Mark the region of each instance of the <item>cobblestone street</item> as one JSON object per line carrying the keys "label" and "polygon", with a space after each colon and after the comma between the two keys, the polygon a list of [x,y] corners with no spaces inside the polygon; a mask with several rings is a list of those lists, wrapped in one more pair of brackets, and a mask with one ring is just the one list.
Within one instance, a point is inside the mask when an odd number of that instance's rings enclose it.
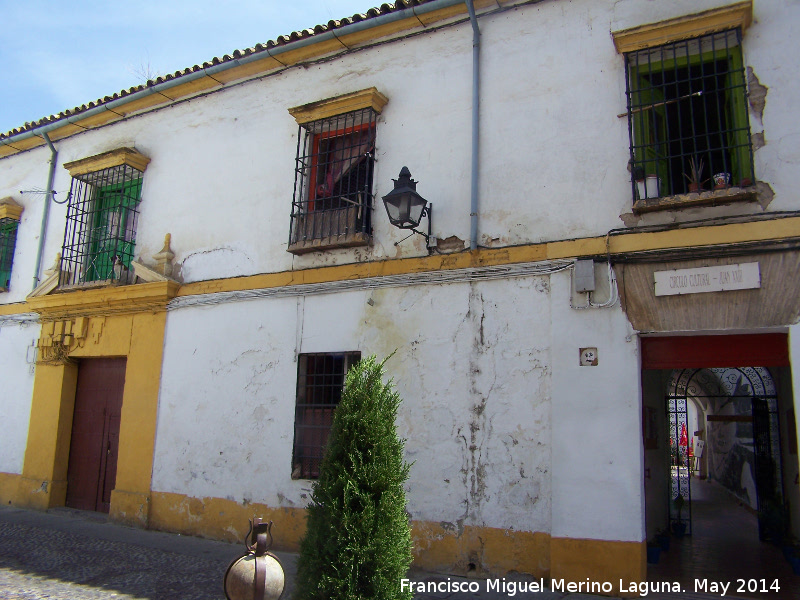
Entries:
{"label": "cobblestone street", "polygon": [[[18,600],[53,598],[88,600],[128,598],[204,600],[225,599],[221,581],[229,562],[242,553],[243,546],[189,537],[130,528],[106,522],[105,515],[58,510],[43,513],[0,507],[0,598]],[[293,570],[294,556],[280,554],[281,559],[288,571]]]}
{"label": "cobblestone street", "polygon": [[[225,600],[222,582],[228,564],[243,553],[243,545],[128,527],[107,520],[107,515],[59,508],[43,512],[0,506],[0,600],[96,600],[119,599],[155,600]],[[510,589],[491,589],[486,580],[435,574],[412,569],[408,579],[417,582],[441,582],[441,591],[415,594],[415,600],[528,600],[608,600],[597,595],[549,591],[509,593]],[[296,573],[297,554],[276,552],[286,572],[286,586],[282,599],[291,599]],[[718,600],[719,595],[692,595],[650,594],[651,600]],[[479,592],[467,593],[446,591],[448,582],[473,585]],[[537,581],[531,577],[510,575],[502,581]],[[776,600],[786,597],[775,595]]]}

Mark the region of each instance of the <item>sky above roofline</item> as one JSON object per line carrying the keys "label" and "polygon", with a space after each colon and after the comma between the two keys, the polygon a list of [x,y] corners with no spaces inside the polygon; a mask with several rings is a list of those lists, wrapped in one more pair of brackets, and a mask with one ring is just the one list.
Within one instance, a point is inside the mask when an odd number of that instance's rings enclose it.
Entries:
{"label": "sky above roofline", "polygon": [[24,125],[143,83],[149,78],[168,74],[293,32],[364,12],[377,4],[374,0],[239,0],[229,3],[207,0],[141,0],[135,3],[93,0],[78,0],[70,4],[59,0],[0,0],[0,13],[3,25],[0,34],[0,134]]}

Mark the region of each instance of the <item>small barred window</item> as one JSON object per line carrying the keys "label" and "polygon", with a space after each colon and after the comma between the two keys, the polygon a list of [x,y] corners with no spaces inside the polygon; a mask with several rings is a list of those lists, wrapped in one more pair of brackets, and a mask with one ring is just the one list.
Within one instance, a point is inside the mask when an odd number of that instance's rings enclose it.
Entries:
{"label": "small barred window", "polygon": [[320,464],[327,442],[333,421],[333,413],[341,398],[347,372],[360,358],[360,352],[340,353],[301,354],[298,358],[298,373],[292,479],[318,479]]}

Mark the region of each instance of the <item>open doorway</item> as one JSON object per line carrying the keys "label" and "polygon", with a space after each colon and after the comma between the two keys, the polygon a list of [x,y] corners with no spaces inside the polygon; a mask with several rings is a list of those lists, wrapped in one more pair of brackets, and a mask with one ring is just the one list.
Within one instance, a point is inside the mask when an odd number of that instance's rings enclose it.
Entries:
{"label": "open doorway", "polygon": [[[654,564],[648,564],[649,581],[678,581],[687,593],[719,593],[713,582],[731,583],[726,595],[747,598],[781,598],[800,597],[800,585],[781,549],[784,543],[796,534],[798,460],[788,356],[783,355],[785,336],[768,340],[778,343],[780,351],[748,354],[748,342],[757,349],[760,336],[707,336],[690,338],[661,338],[658,361],[643,347],[643,422],[647,537],[649,542],[661,541],[670,546]],[[690,348],[690,344],[706,349],[704,353]],[[749,358],[755,366],[743,366]]]}
{"label": "open doorway", "polygon": [[767,367],[728,367],[730,368],[686,369],[673,370],[669,377],[666,399],[670,460],[669,522],[671,531],[692,535],[692,488],[699,489],[692,483],[706,480],[716,483],[737,502],[756,515],[760,540],[782,543],[788,518],[785,514],[778,401],[774,379]]}

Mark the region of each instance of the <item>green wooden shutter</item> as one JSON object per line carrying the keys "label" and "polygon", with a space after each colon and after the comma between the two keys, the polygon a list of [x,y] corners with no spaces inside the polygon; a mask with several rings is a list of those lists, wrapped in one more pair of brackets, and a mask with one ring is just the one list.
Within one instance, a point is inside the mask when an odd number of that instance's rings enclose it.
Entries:
{"label": "green wooden shutter", "polygon": [[138,179],[120,184],[98,188],[94,199],[95,209],[89,235],[89,263],[86,269],[86,281],[111,280],[119,279],[119,275],[114,270],[115,264],[119,264],[128,270],[132,261],[135,244],[135,235],[130,226],[131,213],[139,202],[142,180]]}
{"label": "green wooden shutter", "polygon": [[14,253],[15,249],[18,221],[11,219],[2,219],[0,222],[0,289],[8,289],[10,280]]}

